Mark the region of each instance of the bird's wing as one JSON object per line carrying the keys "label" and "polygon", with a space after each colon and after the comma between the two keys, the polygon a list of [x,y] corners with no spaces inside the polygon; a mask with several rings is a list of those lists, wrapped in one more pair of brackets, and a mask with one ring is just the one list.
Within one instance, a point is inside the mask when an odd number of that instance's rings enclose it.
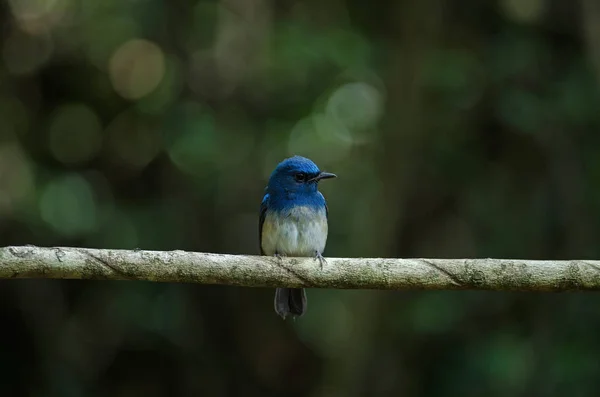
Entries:
{"label": "bird's wing", "polygon": [[262,201],[260,206],[259,219],[259,247],[261,255],[264,255],[264,252],[262,248],[262,231],[268,205],[269,194],[265,194]]}
{"label": "bird's wing", "polygon": [[325,205],[326,216],[327,221],[328,219],[328,207],[325,199],[321,192],[318,192],[321,197],[323,199],[324,207]]}

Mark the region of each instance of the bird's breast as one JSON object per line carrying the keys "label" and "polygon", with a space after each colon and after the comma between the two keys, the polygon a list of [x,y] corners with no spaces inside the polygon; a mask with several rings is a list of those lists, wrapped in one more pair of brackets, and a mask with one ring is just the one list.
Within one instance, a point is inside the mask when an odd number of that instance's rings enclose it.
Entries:
{"label": "bird's breast", "polygon": [[316,252],[322,253],[325,247],[327,238],[328,230],[327,220],[325,208],[314,208],[306,206],[297,206],[281,211],[267,211],[264,222],[262,232],[262,250],[267,255],[273,255],[277,253],[289,256],[314,256]]}

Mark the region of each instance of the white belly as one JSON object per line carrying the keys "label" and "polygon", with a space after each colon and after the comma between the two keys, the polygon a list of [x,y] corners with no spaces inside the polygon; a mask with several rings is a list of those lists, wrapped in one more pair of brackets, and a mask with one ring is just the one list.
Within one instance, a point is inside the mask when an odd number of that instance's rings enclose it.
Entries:
{"label": "white belly", "polygon": [[308,207],[296,207],[286,212],[278,214],[273,212],[268,212],[263,225],[262,236],[262,249],[266,255],[273,255],[277,253],[281,255],[292,256],[315,256],[316,253],[323,253],[326,244],[328,229],[325,209],[315,210]]}

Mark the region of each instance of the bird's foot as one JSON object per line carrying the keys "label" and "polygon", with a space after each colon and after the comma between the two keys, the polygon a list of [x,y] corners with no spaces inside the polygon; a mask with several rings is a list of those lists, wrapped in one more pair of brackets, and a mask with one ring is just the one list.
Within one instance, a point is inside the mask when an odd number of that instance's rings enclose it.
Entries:
{"label": "bird's foot", "polygon": [[316,251],[315,252],[315,260],[318,259],[320,263],[321,270],[323,270],[323,265],[327,263],[327,262],[320,252]]}
{"label": "bird's foot", "polygon": [[282,262],[284,257],[286,257],[286,255],[285,254],[281,254],[277,252],[274,255],[274,257],[278,259],[280,263],[281,262]]}

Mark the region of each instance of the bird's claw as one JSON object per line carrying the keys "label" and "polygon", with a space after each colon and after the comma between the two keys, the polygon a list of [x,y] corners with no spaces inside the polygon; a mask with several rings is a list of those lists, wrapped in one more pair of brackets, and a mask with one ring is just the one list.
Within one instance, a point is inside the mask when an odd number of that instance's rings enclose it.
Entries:
{"label": "bird's claw", "polygon": [[323,270],[323,265],[327,263],[327,262],[320,252],[317,251],[315,254],[315,260],[318,259],[320,263],[321,270]]}
{"label": "bird's claw", "polygon": [[275,253],[274,256],[276,258],[280,261],[278,262],[282,262],[284,257],[286,256],[285,254]]}

